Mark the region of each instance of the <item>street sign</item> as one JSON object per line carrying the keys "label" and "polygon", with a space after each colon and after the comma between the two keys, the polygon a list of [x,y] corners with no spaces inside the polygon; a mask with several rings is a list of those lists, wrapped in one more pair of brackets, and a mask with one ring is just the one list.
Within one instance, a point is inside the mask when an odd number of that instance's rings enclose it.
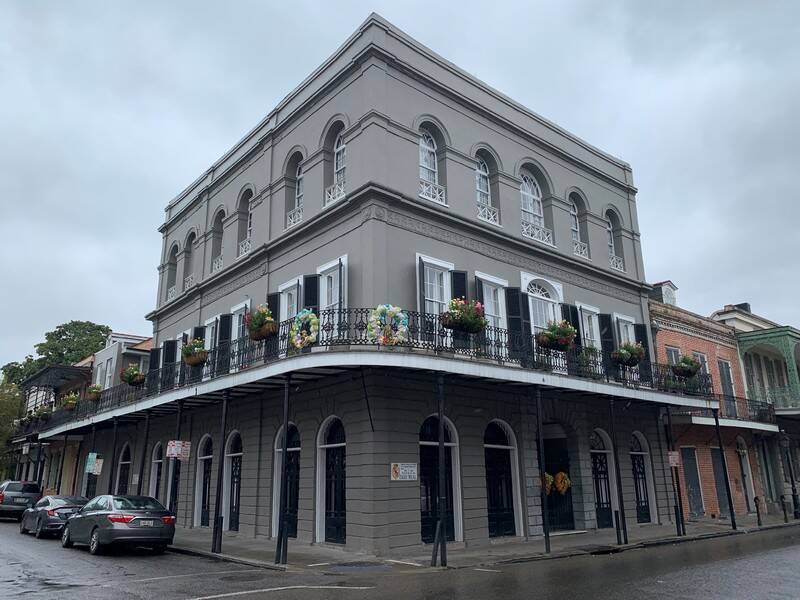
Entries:
{"label": "street sign", "polygon": [[94,466],[93,475],[98,476],[101,474],[104,460],[100,458],[96,458]]}
{"label": "street sign", "polygon": [[678,451],[669,451],[668,453],[669,457],[669,461],[670,467],[676,467],[676,468],[680,466],[680,456]]}
{"label": "street sign", "polygon": [[30,451],[30,443],[26,443],[22,445],[22,447],[21,451],[23,455],[28,455]]}
{"label": "street sign", "polygon": [[91,451],[87,456],[85,468],[85,473],[94,473],[96,460],[97,460],[97,453]]}
{"label": "street sign", "polygon": [[176,458],[184,463],[189,460],[191,447],[191,441],[169,440],[167,446],[167,450],[166,454],[167,458]]}
{"label": "street sign", "polygon": [[417,481],[417,463],[391,463],[390,470],[390,481]]}

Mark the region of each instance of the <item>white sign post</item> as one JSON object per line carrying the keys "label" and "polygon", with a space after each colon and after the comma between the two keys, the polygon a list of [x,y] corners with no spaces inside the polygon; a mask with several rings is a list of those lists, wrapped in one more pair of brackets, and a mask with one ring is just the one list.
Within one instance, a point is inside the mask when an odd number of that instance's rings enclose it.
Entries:
{"label": "white sign post", "polygon": [[390,481],[417,481],[417,463],[391,463],[390,468]]}

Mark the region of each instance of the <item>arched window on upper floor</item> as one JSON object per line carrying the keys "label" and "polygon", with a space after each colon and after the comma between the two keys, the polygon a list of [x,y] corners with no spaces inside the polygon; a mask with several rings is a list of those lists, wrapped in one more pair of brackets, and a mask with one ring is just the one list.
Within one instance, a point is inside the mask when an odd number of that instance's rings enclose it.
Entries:
{"label": "arched window on upper floor", "polygon": [[253,193],[252,189],[248,188],[241,193],[237,209],[237,258],[245,255],[249,253],[252,247],[252,238],[253,216],[252,209]]}
{"label": "arched window on upper floor", "polygon": [[560,312],[557,292],[556,293],[547,282],[537,279],[530,281],[527,287],[527,293],[528,297],[532,331],[534,337],[540,333],[551,322],[558,320]]}
{"label": "arched window on upper floor", "polygon": [[608,251],[609,255],[609,264],[611,268],[623,272],[625,271],[625,267],[621,233],[621,224],[619,218],[612,210],[608,210],[605,215]]}
{"label": "arched window on upper floor", "polygon": [[286,182],[285,187],[285,202],[286,222],[285,226],[287,229],[301,223],[303,219],[303,205],[304,183],[303,185],[304,172],[302,162],[304,156],[298,151],[292,155],[287,163],[285,178]]}
{"label": "arched window on upper floor", "polygon": [[187,238],[184,253],[184,270],[183,288],[185,292],[195,284],[194,264],[194,247],[196,236],[194,232],[191,232]]}
{"label": "arched window on upper floor", "polygon": [[325,136],[324,147],[324,183],[325,187],[324,206],[332,204],[344,198],[346,194],[346,166],[347,150],[343,134],[344,126],[343,121],[336,121],[330,128]]}
{"label": "arched window on upper floor", "polygon": [[543,203],[543,196],[541,186],[536,177],[528,171],[522,171],[521,176],[520,192],[521,214],[521,231],[523,236],[546,244],[554,245],[552,229],[546,227]]}
{"label": "arched window on upper floor", "polygon": [[495,225],[500,225],[500,214],[497,202],[499,194],[497,182],[497,175],[498,169],[497,164],[493,156],[482,148],[476,155],[475,181],[476,189],[476,199],[477,217],[482,220]]}
{"label": "arched window on upper floor", "polygon": [[422,198],[446,205],[446,200],[444,170],[444,159],[440,149],[444,146],[443,139],[440,132],[427,122],[420,130],[419,149],[419,176],[420,182],[418,195]]}
{"label": "arched window on upper floor", "polygon": [[214,217],[211,233],[211,263],[210,272],[214,273],[222,269],[223,265],[223,221],[225,216],[224,211],[220,210]]}
{"label": "arched window on upper floor", "polygon": [[167,303],[172,300],[177,296],[176,280],[177,274],[177,261],[178,247],[177,245],[173,245],[170,250],[166,266],[166,293],[165,295]]}
{"label": "arched window on upper floor", "polygon": [[586,230],[586,211],[585,204],[579,194],[572,192],[568,198],[568,202],[570,214],[570,218],[571,236],[574,254],[583,258],[589,259],[589,253],[588,238]]}

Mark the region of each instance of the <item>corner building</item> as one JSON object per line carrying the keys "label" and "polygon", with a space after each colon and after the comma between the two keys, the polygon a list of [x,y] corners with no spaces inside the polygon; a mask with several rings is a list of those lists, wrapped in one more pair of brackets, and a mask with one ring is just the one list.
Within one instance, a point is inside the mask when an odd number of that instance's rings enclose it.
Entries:
{"label": "corner building", "polygon": [[[113,401],[82,404],[70,414],[55,413],[42,437],[80,436],[105,459],[97,489],[154,490],[177,508],[179,528],[210,528],[218,507],[225,536],[276,536],[281,466],[287,467],[290,544],[338,544],[349,550],[388,555],[430,544],[436,524],[439,382],[445,405],[446,536],[457,546],[476,546],[497,538],[535,539],[542,534],[542,473],[566,475],[571,485],[546,495],[550,530],[611,528],[618,513],[628,528],[671,520],[673,511],[662,420],[665,405],[701,408],[713,401],[711,377],[687,386],[654,360],[631,167],[540,117],[451,64],[375,14],[239,142],[166,207],[157,306],[148,316],[155,330],[147,383],[104,392]],[[366,332],[371,309],[385,301],[403,308],[409,317],[408,341],[392,348],[379,346]],[[452,297],[482,299],[490,325],[482,335],[457,334],[441,327],[438,317]],[[534,336],[551,321],[565,318],[579,330],[575,349],[561,353],[539,347]],[[319,315],[321,326],[317,342],[300,352],[289,346],[291,319],[303,307]],[[281,323],[277,337],[264,341],[250,341],[244,319],[260,303],[268,304]],[[191,458],[155,469],[155,450],[172,438],[191,441]],[[639,341],[647,351],[637,367],[618,367],[609,356],[621,343]],[[202,336],[210,358],[199,368],[181,363],[181,342]],[[400,482],[389,477],[392,463],[412,463],[417,475]],[[289,423],[286,456],[282,452],[282,402],[289,389]],[[215,491],[221,468],[221,494]]]}

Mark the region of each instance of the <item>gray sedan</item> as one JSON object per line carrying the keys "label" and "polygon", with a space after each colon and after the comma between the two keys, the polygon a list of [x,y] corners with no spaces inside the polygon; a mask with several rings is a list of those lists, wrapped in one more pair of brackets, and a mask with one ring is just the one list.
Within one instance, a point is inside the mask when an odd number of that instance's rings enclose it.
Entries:
{"label": "gray sedan", "polygon": [[143,496],[102,495],[93,499],[80,510],[69,518],[62,532],[61,541],[63,547],[68,548],[76,544],[88,544],[90,553],[99,554],[109,545],[149,546],[157,553],[163,552],[172,541],[175,533],[175,516],[154,498]]}
{"label": "gray sedan", "polygon": [[46,535],[60,533],[68,518],[87,503],[89,499],[79,496],[45,496],[32,507],[25,510],[20,521],[20,533],[25,534],[33,530],[36,538],[40,539]]}
{"label": "gray sedan", "polygon": [[36,482],[22,481],[3,481],[0,485],[0,517],[21,519],[23,512],[29,507],[34,505],[41,497],[41,491],[39,486]]}

